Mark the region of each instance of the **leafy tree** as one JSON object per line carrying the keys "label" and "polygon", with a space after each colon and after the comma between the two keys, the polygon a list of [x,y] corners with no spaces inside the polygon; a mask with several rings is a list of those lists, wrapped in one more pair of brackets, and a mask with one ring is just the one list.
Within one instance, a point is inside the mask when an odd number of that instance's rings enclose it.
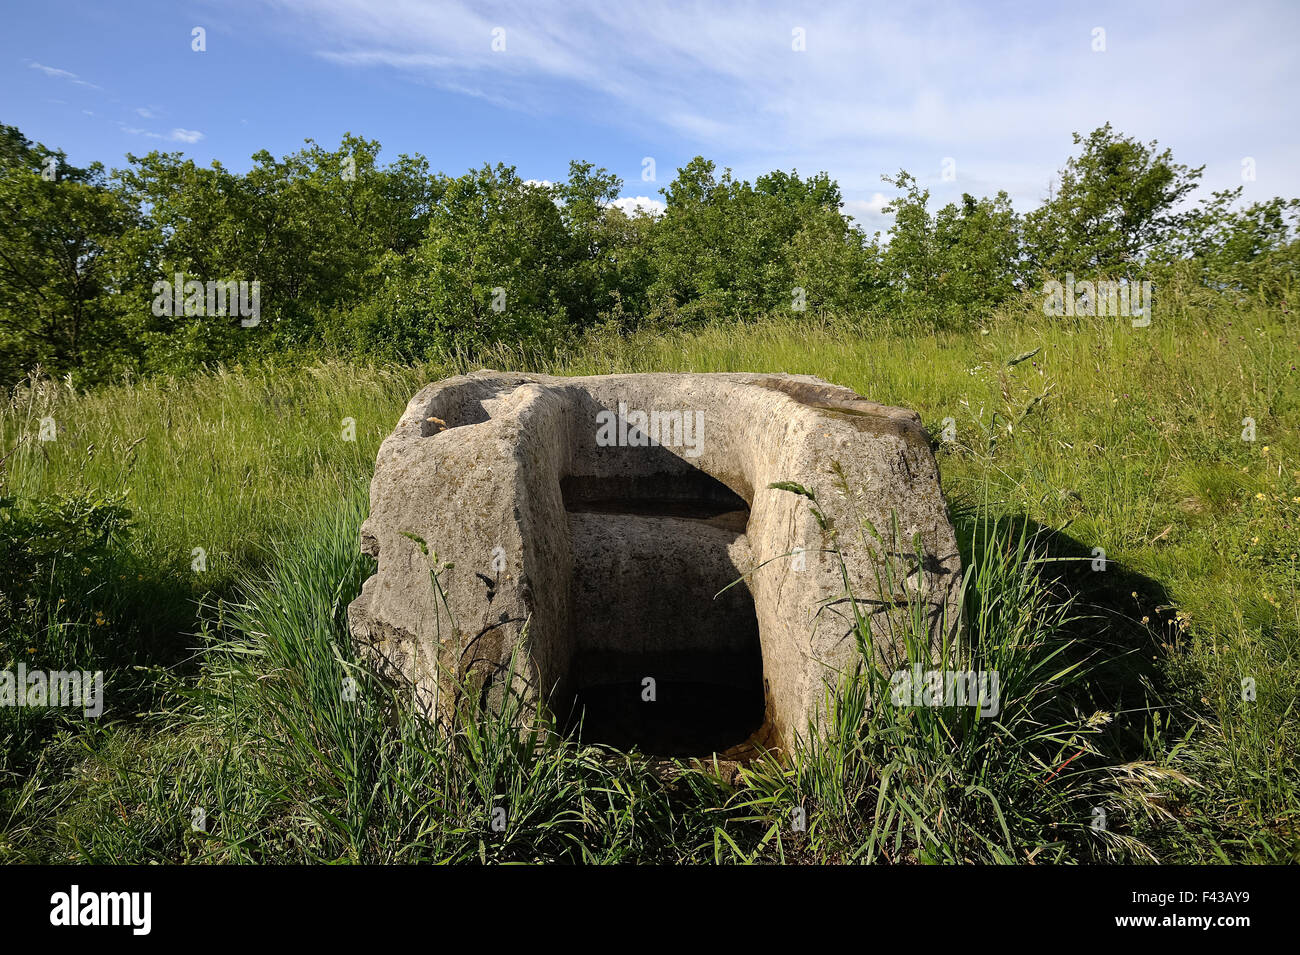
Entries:
{"label": "leafy tree", "polygon": [[1006,301],[1022,283],[1021,268],[1021,219],[1015,212],[1005,191],[1001,191],[993,198],[976,198],[963,193],[961,205],[949,204],[937,213],[935,222],[936,252],[939,269],[937,297],[944,305],[968,310],[983,311]]}
{"label": "leafy tree", "polygon": [[587,162],[574,161],[570,163],[568,180],[552,189],[569,242],[562,293],[569,321],[579,330],[614,312],[639,311],[644,307],[644,290],[648,280],[645,239],[653,220],[643,212],[630,217],[613,205],[622,187],[621,179]]}
{"label": "leafy tree", "polygon": [[841,197],[838,186],[825,173],[803,180],[795,173],[776,172],[759,178],[754,185],[734,179],[728,169],[717,178],[714,164],[698,156],[679,170],[677,178],[663,191],[668,209],[651,234],[653,278],[649,293],[653,312],[675,320],[754,316],[793,308],[796,288],[811,289],[815,304],[843,304],[858,284],[854,271],[863,261],[861,234],[851,229],[840,212]]}
{"label": "leafy tree", "polygon": [[410,257],[389,251],[377,268],[383,283],[373,298],[354,312],[355,343],[365,350],[396,357],[422,356],[454,349],[471,350],[493,342],[544,342],[554,339],[564,325],[565,314],[560,292],[564,285],[564,268],[571,246],[549,188],[521,181],[513,167],[485,165],[482,169],[438,183],[425,238]]}
{"label": "leafy tree", "polygon": [[1183,217],[1176,211],[1183,200],[1195,189],[1205,167],[1191,168],[1174,162],[1170,149],[1157,152],[1157,142],[1145,144],[1115,132],[1108,122],[1085,137],[1074,133],[1074,144],[1084,147],[1079,155],[1069,159],[1060,173],[1060,180],[1048,201],[1025,217],[1026,254],[1033,269],[1058,277],[1068,271],[1081,275],[1133,276],[1137,264],[1179,227]]}
{"label": "leafy tree", "polygon": [[97,163],[83,169],[67,164],[65,154],[26,140],[16,128],[5,126],[0,127],[0,302],[0,381],[9,387],[37,364],[56,373],[75,373],[80,378],[95,378],[126,366],[128,347],[117,321],[117,304],[113,301],[115,265],[124,265],[116,241],[132,227],[137,212],[106,184],[104,169]]}
{"label": "leafy tree", "polygon": [[812,312],[824,311],[845,312],[879,304],[885,288],[878,247],[874,242],[867,243],[863,234],[847,222],[837,208],[820,207],[806,211],[802,225],[788,243],[792,285],[803,291],[806,309]]}
{"label": "leafy tree", "polygon": [[896,300],[903,305],[927,300],[933,292],[938,272],[934,221],[927,208],[930,194],[928,189],[922,189],[915,178],[903,169],[895,177],[881,176],[883,181],[901,191],[901,195],[886,205],[882,211],[893,216],[887,245],[882,255],[882,264]]}
{"label": "leafy tree", "polygon": [[379,144],[347,134],[337,150],[328,151],[309,140],[306,148],[279,161],[263,150],[254,156],[255,166],[244,176],[233,174],[218,163],[204,169],[174,153],[153,153],[138,159],[131,156],[132,168],[119,174],[124,193],[148,212],[138,243],[141,257],[152,263],[155,278],[170,280],[176,272],[200,280],[260,282],[264,319],[257,329],[242,329],[237,322],[169,316],[144,321],[154,354],[172,362],[178,353],[210,360],[233,357],[249,346],[276,350],[309,348],[343,312],[367,300],[383,283],[377,269],[386,254],[411,255],[424,236],[437,183],[429,178],[426,160],[402,155],[389,167],[378,166]]}
{"label": "leafy tree", "polygon": [[1243,188],[1215,192],[1184,217],[1179,230],[1168,239],[1156,256],[1163,263],[1184,262],[1190,265],[1201,282],[1212,287],[1256,291],[1273,300],[1281,300],[1300,283],[1300,200],[1276,198],[1239,207]]}
{"label": "leafy tree", "polygon": [[932,216],[927,209],[930,193],[905,171],[883,180],[903,193],[885,208],[894,215],[887,246],[882,254],[883,271],[896,306],[907,312],[923,311],[948,320],[978,313],[1006,301],[1022,283],[1021,222],[1004,191],[992,199],[963,195],[961,205],[949,204]]}

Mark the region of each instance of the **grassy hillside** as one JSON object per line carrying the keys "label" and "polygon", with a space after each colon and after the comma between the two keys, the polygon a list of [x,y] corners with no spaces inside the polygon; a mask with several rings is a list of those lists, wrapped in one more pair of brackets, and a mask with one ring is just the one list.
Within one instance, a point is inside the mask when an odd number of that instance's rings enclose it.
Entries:
{"label": "grassy hillside", "polygon": [[[697,769],[666,775],[638,759],[545,737],[522,741],[503,724],[468,720],[451,740],[429,735],[402,698],[358,669],[342,634],[342,611],[370,570],[355,544],[377,446],[417,387],[461,369],[337,364],[222,370],[175,380],[156,378],[79,395],[49,380],[21,391],[0,419],[0,449],[10,537],[42,501],[71,498],[93,515],[119,504],[131,511],[131,527],[113,525],[81,569],[77,593],[34,586],[0,630],[0,665],[57,666],[87,651],[111,673],[106,711],[99,721],[56,710],[0,710],[0,860],[144,861],[493,859],[891,861],[1204,861],[1300,859],[1300,724],[1293,673],[1300,664],[1300,322],[1285,310],[1176,302],[1145,329],[1121,319],[1048,319],[1033,310],[1003,312],[969,333],[779,321],[630,336],[592,335],[570,353],[538,363],[502,351],[490,365],[571,374],[644,371],[779,371],[820,375],[878,401],[917,409],[930,431],[971,574],[972,650],[1022,675],[1000,720],[974,725],[862,706],[862,685],[842,688],[837,735],[783,763],[757,763],[735,780]],[[350,672],[363,684],[365,707],[340,702],[337,681]],[[492,829],[493,807],[509,805],[505,832]],[[83,552],[71,547],[49,559],[64,569]],[[55,441],[37,440],[45,417],[57,424]],[[789,825],[799,807],[809,825]]]}

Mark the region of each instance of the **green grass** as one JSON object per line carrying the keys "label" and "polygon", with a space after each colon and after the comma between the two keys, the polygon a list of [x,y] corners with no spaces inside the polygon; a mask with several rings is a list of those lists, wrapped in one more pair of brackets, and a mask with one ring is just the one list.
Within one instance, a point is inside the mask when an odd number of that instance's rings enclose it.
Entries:
{"label": "green grass", "polygon": [[[355,543],[376,450],[412,393],[425,383],[459,370],[457,363],[401,369],[322,362],[298,369],[253,368],[139,382],[79,395],[49,381],[19,394],[0,419],[3,492],[29,502],[61,495],[117,495],[134,516],[134,535],[87,579],[82,631],[111,653],[109,712],[98,722],[49,711],[0,713],[0,859],[114,861],[1149,861],[1268,861],[1300,858],[1300,725],[1293,674],[1300,663],[1300,389],[1297,321],[1290,312],[1179,302],[1147,329],[1115,320],[1048,320],[1029,310],[1007,310],[966,333],[788,320],[588,339],[544,363],[501,352],[482,364],[566,374],[648,371],[779,371],[819,375],[879,401],[916,408],[937,440],[937,454],[967,564],[969,639],[953,659],[1009,673],[1000,718],[971,721],[968,714],[865,705],[881,688],[869,663],[837,693],[835,733],[808,741],[790,763],[757,762],[732,783],[697,769],[665,775],[641,759],[558,738],[543,721],[523,739],[507,720],[465,713],[450,738],[432,733],[394,691],[373,680],[350,654],[340,615],[369,570]],[[51,666],[67,624],[58,608],[36,607],[0,632],[0,657]],[[57,441],[35,440],[43,416],[57,420]],[[345,676],[357,679],[359,705],[339,692]],[[1108,814],[1104,832],[1091,828],[1096,806]],[[1255,419],[1255,441],[1241,440],[1245,417]],[[206,832],[191,828],[196,807],[207,815]],[[1105,549],[1105,571],[1093,570],[1094,548]],[[343,440],[345,418],[355,420],[355,441]],[[1243,700],[1244,678],[1254,679],[1255,699]],[[207,569],[191,569],[201,546]]]}

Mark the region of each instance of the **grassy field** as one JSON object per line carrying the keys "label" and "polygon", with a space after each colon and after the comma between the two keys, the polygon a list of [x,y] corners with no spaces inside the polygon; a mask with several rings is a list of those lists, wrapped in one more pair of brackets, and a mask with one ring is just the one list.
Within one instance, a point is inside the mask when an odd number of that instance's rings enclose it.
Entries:
{"label": "grassy field", "polygon": [[[941,332],[801,320],[627,336],[591,335],[568,353],[539,363],[503,352],[482,364],[574,374],[632,371],[778,371],[819,375],[881,402],[916,408],[931,432],[968,567],[969,654],[1004,671],[1004,713],[996,720],[865,705],[880,686],[869,671],[839,687],[835,731],[782,761],[760,761],[732,781],[697,766],[666,774],[645,760],[537,732],[521,739],[508,720],[465,714],[453,736],[432,735],[399,694],[358,668],[343,635],[342,612],[371,570],[355,539],[378,446],[414,390],[461,367],[368,367],[325,361],[299,368],[224,370],[179,380],[153,379],[78,395],[49,380],[19,393],[0,418],[3,494],[27,507],[59,495],[129,508],[132,527],[116,529],[74,595],[26,601],[2,625],[0,664],[54,667],[91,656],[109,672],[108,708],[99,721],[54,708],[0,710],[0,861],[619,861],[1144,862],[1280,861],[1300,859],[1300,730],[1295,673],[1300,664],[1300,323],[1291,312],[1179,300],[1163,304],[1150,328],[1134,328],[1124,319],[1048,319],[1031,309],[1003,311],[970,331]],[[339,699],[339,680],[350,673],[362,684],[361,705]],[[36,439],[45,417],[57,424],[55,441]]]}

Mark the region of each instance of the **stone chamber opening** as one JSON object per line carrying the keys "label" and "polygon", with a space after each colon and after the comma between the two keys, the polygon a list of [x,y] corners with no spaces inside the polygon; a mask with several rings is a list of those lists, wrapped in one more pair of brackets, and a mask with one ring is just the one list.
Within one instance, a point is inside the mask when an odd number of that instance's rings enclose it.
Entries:
{"label": "stone chamber opening", "polygon": [[728,587],[753,567],[746,531],[750,508],[744,499],[702,470],[674,468],[662,472],[564,478],[561,487],[574,550],[570,606],[582,609],[571,622],[574,650],[568,682],[574,699],[567,713],[571,726],[581,719],[583,739],[662,757],[718,757],[741,760],[753,755],[766,725],[766,699],[758,624],[753,600],[745,580]]}

